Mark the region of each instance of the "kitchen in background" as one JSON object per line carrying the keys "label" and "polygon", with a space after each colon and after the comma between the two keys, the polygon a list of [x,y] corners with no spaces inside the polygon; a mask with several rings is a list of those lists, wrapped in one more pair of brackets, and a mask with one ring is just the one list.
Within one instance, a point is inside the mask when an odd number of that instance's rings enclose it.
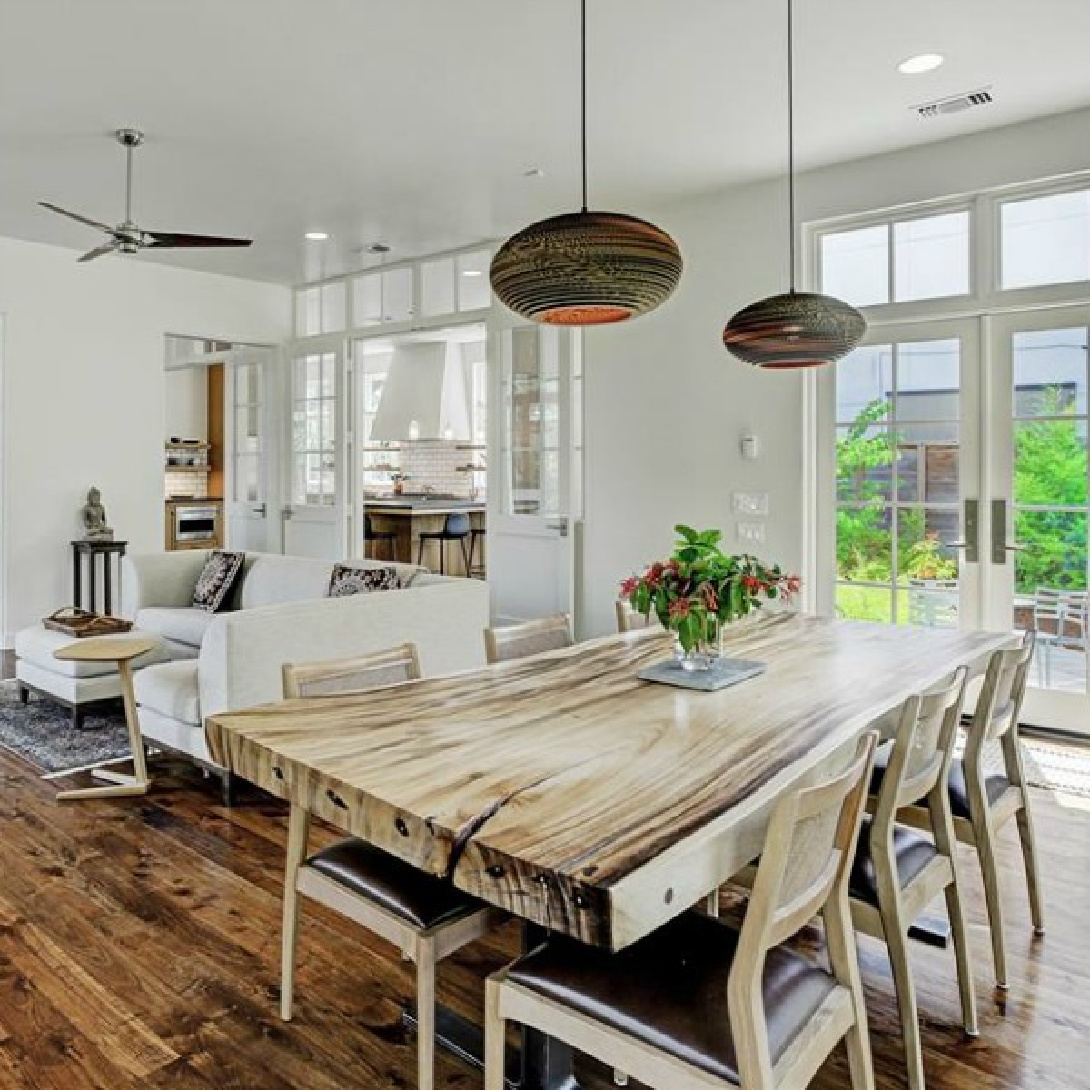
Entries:
{"label": "kitchen in background", "polygon": [[452,574],[485,575],[487,391],[486,334],[483,324],[427,333],[358,341],[362,431],[361,482],[365,516],[365,550],[368,555],[418,563]]}

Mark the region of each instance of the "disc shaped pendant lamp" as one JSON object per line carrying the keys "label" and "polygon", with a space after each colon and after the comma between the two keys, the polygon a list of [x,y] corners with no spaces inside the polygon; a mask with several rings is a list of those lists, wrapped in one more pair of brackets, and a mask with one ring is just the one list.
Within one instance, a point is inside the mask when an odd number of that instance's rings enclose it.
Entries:
{"label": "disc shaped pendant lamp", "polygon": [[866,322],[862,314],[847,303],[832,296],[796,290],[796,216],[794,150],[794,113],[793,0],[787,0],[788,165],[789,242],[790,286],[789,292],[762,299],[742,309],[731,318],[723,332],[723,343],[732,354],[744,362],[766,369],[798,369],[824,365],[836,361],[856,347],[866,331]]}
{"label": "disc shaped pendant lamp", "polygon": [[508,239],[493,257],[489,274],[493,291],[507,307],[531,321],[564,326],[583,326],[623,321],[655,309],[672,294],[681,276],[682,260],[677,244],[665,231],[642,219],[621,213],[587,210],[587,151],[586,0],[580,0],[581,24],[581,106],[582,210],[552,217],[531,224]]}

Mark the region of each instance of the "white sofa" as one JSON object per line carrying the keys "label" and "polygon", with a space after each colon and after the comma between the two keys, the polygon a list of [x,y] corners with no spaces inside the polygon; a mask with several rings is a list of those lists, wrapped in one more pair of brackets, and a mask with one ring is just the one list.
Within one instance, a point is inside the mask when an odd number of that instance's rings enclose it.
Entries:
{"label": "white sofa", "polygon": [[229,610],[211,614],[191,607],[193,588],[209,553],[195,550],[127,557],[122,610],[139,629],[161,636],[172,661],[137,671],[134,685],[142,730],[148,740],[189,755],[203,766],[225,775],[211,760],[202,726],[206,716],[281,699],[281,666],[286,662],[316,661],[379,650],[410,640],[418,646],[424,674],[440,674],[484,665],[482,630],[489,625],[488,586],[480,580],[435,576],[417,567],[362,560],[345,561],[356,567],[397,567],[409,584],[404,589],[372,592],[341,598],[326,597],[333,562],[266,554],[248,554]]}

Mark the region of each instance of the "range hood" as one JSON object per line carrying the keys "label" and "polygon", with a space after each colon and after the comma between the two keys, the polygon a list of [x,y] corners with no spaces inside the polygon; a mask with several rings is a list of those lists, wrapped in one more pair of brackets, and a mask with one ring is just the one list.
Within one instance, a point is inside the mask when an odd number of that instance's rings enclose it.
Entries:
{"label": "range hood", "polygon": [[464,369],[459,345],[445,342],[428,342],[403,345],[395,348],[372,426],[371,439],[378,441],[431,440],[469,440],[471,436]]}

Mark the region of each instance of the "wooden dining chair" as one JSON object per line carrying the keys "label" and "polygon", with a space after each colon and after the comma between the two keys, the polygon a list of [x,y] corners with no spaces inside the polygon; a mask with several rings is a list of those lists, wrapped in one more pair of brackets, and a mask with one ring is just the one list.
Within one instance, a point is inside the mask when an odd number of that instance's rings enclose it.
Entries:
{"label": "wooden dining chair", "polygon": [[486,655],[489,665],[521,658],[538,653],[569,647],[574,644],[570,618],[567,614],[557,614],[513,625],[486,629],[484,633]]}
{"label": "wooden dining chair", "polygon": [[[309,811],[293,801],[290,811],[283,912],[281,1018],[288,1022],[292,1017],[295,956],[299,917],[299,894],[306,895],[399,947],[417,967],[418,1081],[419,1090],[432,1090],[434,1083],[435,984],[437,962],[483,935],[504,918],[501,913],[454,888],[449,882],[429,875],[362,840],[350,837],[308,856]],[[418,679],[421,675],[417,648],[410,642],[390,650],[342,660],[282,667],[285,698],[323,699],[366,692],[378,687]]]}
{"label": "wooden dining chair", "polygon": [[[506,1021],[534,1027],[659,1090],[705,1090],[730,1084],[750,1090],[806,1086],[837,1043],[845,1038],[853,1090],[874,1090],[874,1076],[847,887],[878,735],[871,733],[861,740],[847,769],[817,786],[787,791],[773,811],[751,900],[740,932],[701,912],[687,912],[617,955],[556,937],[489,979],[486,985],[486,1090],[503,1090]],[[825,921],[830,970],[787,949],[783,944],[820,911]]]}
{"label": "wooden dining chair", "polygon": [[[910,1090],[923,1090],[925,1083],[914,982],[908,955],[909,930],[914,920],[940,893],[944,894],[953,937],[964,1026],[968,1035],[977,1036],[976,1008],[967,931],[958,880],[955,838],[948,785],[968,673],[963,666],[945,683],[905,702],[870,819],[865,816],[850,880],[852,917],[857,931],[882,939],[887,943],[901,1020]],[[931,836],[897,823],[898,812],[925,799]]]}
{"label": "wooden dining chair", "polygon": [[[967,728],[964,757],[951,761],[948,788],[955,835],[959,841],[975,847],[982,872],[997,987],[1006,991],[1008,984],[997,841],[1000,829],[1014,817],[1017,823],[1026,876],[1032,923],[1038,937],[1045,931],[1033,819],[1025,779],[1018,722],[1034,650],[1035,632],[1027,631],[1018,647],[995,652],[991,657],[977,704]],[[985,763],[987,746],[999,743],[1004,770],[990,770]],[[901,812],[901,820],[925,828],[928,812],[919,807]],[[879,756],[875,781],[884,775],[887,754]]]}
{"label": "wooden dining chair", "polygon": [[628,601],[619,598],[615,603],[617,631],[622,634],[627,632],[645,629],[659,624],[658,617],[651,613],[643,614],[634,609]]}

